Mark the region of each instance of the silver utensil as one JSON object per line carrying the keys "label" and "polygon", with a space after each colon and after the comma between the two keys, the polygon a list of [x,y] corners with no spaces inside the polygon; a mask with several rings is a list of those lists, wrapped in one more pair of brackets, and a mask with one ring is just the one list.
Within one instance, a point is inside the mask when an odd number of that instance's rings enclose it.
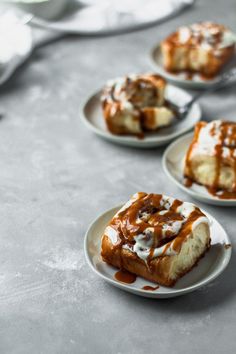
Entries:
{"label": "silver utensil", "polygon": [[184,119],[188,113],[194,103],[207,94],[215,91],[222,88],[223,87],[231,82],[233,82],[236,77],[236,68],[234,68],[222,74],[218,81],[209,87],[201,92],[197,94],[189,101],[184,105],[180,106],[172,101],[168,100],[167,101],[168,106],[175,114],[178,119]]}

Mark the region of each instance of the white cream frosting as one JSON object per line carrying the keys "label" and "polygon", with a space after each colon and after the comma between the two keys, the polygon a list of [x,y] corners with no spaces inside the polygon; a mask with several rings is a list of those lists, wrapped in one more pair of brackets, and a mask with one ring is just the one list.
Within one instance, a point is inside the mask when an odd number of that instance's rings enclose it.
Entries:
{"label": "white cream frosting", "polygon": [[186,27],[180,27],[178,31],[178,39],[181,44],[183,44],[187,43],[191,36],[191,32],[190,28],[185,26]]}
{"label": "white cream frosting", "polygon": [[[126,93],[124,89],[123,93],[122,90],[124,87],[126,83],[126,77],[118,77],[118,78],[111,80],[110,79],[107,83],[107,87],[113,87],[114,91],[113,92],[113,96],[119,101],[122,106],[122,108],[128,111],[132,111],[134,108],[133,104],[129,101],[127,101]],[[132,80],[136,80],[138,77],[138,76],[134,74],[130,74],[129,76]]]}
{"label": "white cream frosting", "polygon": [[[141,237],[140,236],[142,235],[139,235],[135,237],[136,242],[132,250],[130,247],[130,251],[135,252],[138,256],[140,258],[146,262],[150,254],[151,249],[151,245],[149,248],[148,245],[144,243]],[[163,245],[163,246],[155,248],[153,253],[152,258],[155,258],[160,256],[164,254],[163,253],[166,247],[166,245]],[[165,255],[169,256],[177,254],[176,253],[171,246],[166,250]]]}
{"label": "white cream frosting", "polygon": [[236,34],[230,31],[225,31],[223,34],[222,40],[220,46],[220,48],[224,48],[232,45],[236,43]]}
{"label": "white cream frosting", "polygon": [[183,217],[187,219],[190,215],[195,209],[196,208],[194,204],[187,202],[185,202],[177,208],[177,212],[181,214]]}
{"label": "white cream frosting", "polygon": [[114,246],[118,241],[118,232],[113,228],[111,226],[107,226],[104,233],[110,240]]}

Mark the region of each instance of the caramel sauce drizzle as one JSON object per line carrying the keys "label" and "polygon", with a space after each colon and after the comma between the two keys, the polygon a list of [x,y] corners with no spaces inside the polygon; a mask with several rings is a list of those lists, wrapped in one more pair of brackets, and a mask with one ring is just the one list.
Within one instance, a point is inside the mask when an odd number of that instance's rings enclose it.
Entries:
{"label": "caramel sauce drizzle", "polygon": [[[123,268],[122,255],[121,249],[124,244],[129,246],[131,250],[136,241],[134,237],[138,235],[143,234],[145,230],[151,227],[155,230],[152,236],[152,244],[147,261],[147,266],[151,271],[151,262],[154,254],[155,248],[165,245],[164,251],[161,256],[165,256],[167,249],[171,246],[174,251],[179,252],[183,243],[192,230],[192,225],[199,217],[204,216],[200,209],[196,207],[186,220],[181,214],[177,212],[178,207],[182,205],[182,201],[176,199],[168,210],[163,206],[161,205],[162,195],[158,194],[148,194],[140,192],[137,199],[133,203],[133,204],[126,209],[118,213],[111,221],[109,225],[118,232],[118,242],[114,246],[119,251],[120,257],[120,268]],[[162,231],[164,225],[169,222],[173,222],[178,220],[183,221],[180,231],[176,234],[172,231],[167,231],[164,237]],[[163,215],[158,213],[163,210],[167,211]],[[147,241],[149,236],[146,233]],[[149,217],[145,217],[148,213]]]}
{"label": "caramel sauce drizzle", "polygon": [[[210,135],[215,136],[218,128],[219,139],[214,149],[215,163],[215,177],[212,186],[206,186],[209,193],[216,196],[220,199],[236,199],[236,123],[231,122],[227,121],[222,121],[220,127],[214,125],[210,131]],[[194,181],[194,174],[191,163],[191,155],[194,148],[196,144],[198,144],[199,135],[202,128],[203,128],[208,124],[205,122],[199,122],[196,126],[193,140],[188,150],[186,157],[185,163],[187,174],[187,178],[185,184],[187,187],[191,187],[191,181]],[[221,167],[228,164],[232,164],[234,172],[234,183],[231,190],[224,190],[220,189],[220,181]],[[229,159],[223,156],[224,147],[228,148],[230,152]]]}

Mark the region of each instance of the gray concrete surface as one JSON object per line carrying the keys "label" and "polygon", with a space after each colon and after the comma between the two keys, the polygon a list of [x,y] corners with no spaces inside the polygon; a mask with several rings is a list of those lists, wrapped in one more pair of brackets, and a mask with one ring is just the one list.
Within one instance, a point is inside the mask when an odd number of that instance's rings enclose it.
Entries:
{"label": "gray concrete surface", "polygon": [[[168,22],[152,28],[120,36],[101,38],[69,38],[39,50],[32,59],[0,92],[0,107],[8,113],[0,124],[0,353],[68,353],[127,354],[158,353],[165,354],[236,353],[235,331],[236,327],[236,287],[235,276],[236,262],[234,253],[228,269],[216,280],[207,287],[183,297],[161,301],[140,298],[112,287],[97,277],[86,264],[83,252],[83,243],[85,232],[90,222],[101,212],[125,200],[133,193],[140,190],[166,193],[187,200],[192,200],[165,177],[161,167],[162,148],[144,151],[112,145],[95,136],[82,125],[78,114],[79,106],[87,95],[111,77],[135,71],[149,70],[147,54],[152,45],[177,26],[194,21],[210,19],[226,23],[236,30],[235,0],[218,1],[202,0],[193,8]],[[236,120],[236,89],[231,87],[201,100],[205,119],[224,118]],[[208,206],[201,204],[221,222],[229,234],[235,247],[236,209]]]}

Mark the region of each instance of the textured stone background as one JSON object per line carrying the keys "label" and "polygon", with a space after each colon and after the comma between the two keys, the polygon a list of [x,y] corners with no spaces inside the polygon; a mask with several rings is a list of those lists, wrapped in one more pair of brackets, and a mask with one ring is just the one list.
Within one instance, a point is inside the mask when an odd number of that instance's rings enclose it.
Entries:
{"label": "textured stone background", "polygon": [[[195,7],[161,25],[133,33],[105,38],[68,38],[38,50],[28,63],[0,92],[0,107],[8,113],[0,123],[0,317],[0,353],[96,353],[100,354],[183,353],[236,353],[235,331],[236,291],[235,274],[236,262],[234,253],[228,269],[216,280],[208,286],[189,295],[164,301],[157,301],[137,297],[112,287],[97,277],[86,264],[83,252],[83,243],[85,232],[90,222],[101,212],[124,201],[133,193],[140,190],[164,193],[187,200],[192,200],[166,178],[161,167],[162,148],[144,151],[112,145],[94,135],[84,127],[78,114],[80,105],[86,97],[109,78],[131,72],[150,70],[147,54],[152,46],[177,26],[194,21],[211,19],[228,24],[236,31],[235,0],[199,0]],[[205,119],[222,118],[236,120],[235,86],[201,99]],[[236,208],[227,209],[200,204],[221,221],[235,246]]]}

